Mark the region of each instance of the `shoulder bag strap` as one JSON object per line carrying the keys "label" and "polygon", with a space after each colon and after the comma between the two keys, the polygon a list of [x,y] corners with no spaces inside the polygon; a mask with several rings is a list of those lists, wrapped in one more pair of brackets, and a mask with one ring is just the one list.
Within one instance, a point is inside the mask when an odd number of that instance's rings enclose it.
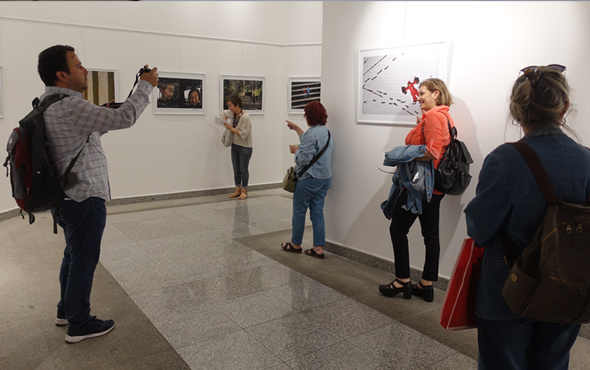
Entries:
{"label": "shoulder bag strap", "polygon": [[316,163],[326,150],[329,144],[331,136],[331,135],[328,129],[328,139],[325,145],[321,151],[317,154],[314,157],[310,162],[310,163],[303,168],[297,176],[299,178],[314,164]]}
{"label": "shoulder bag strap", "polygon": [[561,201],[560,197],[556,194],[550,181],[548,175],[538,157],[532,148],[526,142],[518,141],[520,142],[508,143],[517,149],[524,159],[531,170],[535,178],[538,183],[545,198],[548,203],[560,203]]}
{"label": "shoulder bag strap", "polygon": [[[520,141],[518,142],[508,143],[516,148],[527,164],[534,176],[545,198],[548,203],[558,203],[562,201],[556,194],[550,181],[547,173],[535,152],[527,143]],[[513,241],[502,231],[500,234],[505,257],[505,261],[510,269],[518,257],[517,248]]]}

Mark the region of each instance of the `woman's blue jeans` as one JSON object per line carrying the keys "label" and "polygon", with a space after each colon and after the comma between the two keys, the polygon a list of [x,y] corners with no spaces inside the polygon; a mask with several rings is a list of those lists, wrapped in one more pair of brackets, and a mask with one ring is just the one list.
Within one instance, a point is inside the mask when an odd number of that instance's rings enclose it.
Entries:
{"label": "woman's blue jeans", "polygon": [[581,325],[572,325],[542,322],[521,318],[509,320],[486,320],[477,317],[479,353],[478,370],[493,370],[497,369],[510,370],[567,370],[569,363],[569,352],[578,336]]}
{"label": "woman's blue jeans", "polygon": [[232,143],[231,149],[231,153],[232,165],[234,173],[235,187],[241,187],[245,188],[248,186],[249,178],[249,163],[254,149],[241,146]]}
{"label": "woman's blue jeans", "polygon": [[73,330],[83,328],[90,320],[90,299],[95,269],[99,260],[101,240],[106,223],[106,208],[104,199],[92,197],[80,202],[72,200],[64,200],[60,211],[57,216],[57,222],[64,230],[66,246],[64,252],[59,277],[61,289],[61,299],[58,305],[58,310],[63,311],[70,326]]}
{"label": "woman's blue jeans", "polygon": [[292,234],[291,242],[301,246],[304,232],[307,209],[309,208],[313,231],[313,246],[325,246],[325,224],[323,211],[324,205],[324,200],[331,183],[331,178],[325,179],[317,179],[309,177],[298,181],[295,188],[293,199]]}

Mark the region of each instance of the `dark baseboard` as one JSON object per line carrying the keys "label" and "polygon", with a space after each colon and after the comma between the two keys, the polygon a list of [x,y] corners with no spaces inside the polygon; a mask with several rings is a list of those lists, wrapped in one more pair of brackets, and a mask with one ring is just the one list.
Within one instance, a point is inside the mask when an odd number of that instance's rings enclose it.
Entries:
{"label": "dark baseboard", "polygon": [[[212,189],[199,190],[183,192],[151,195],[113,199],[105,204],[108,206],[123,205],[159,201],[190,198],[223,194],[233,191],[236,188],[232,187],[228,187]],[[280,188],[282,187],[282,183],[271,183],[267,184],[251,185],[247,187],[251,191],[256,191]],[[6,220],[15,217],[20,216],[21,212],[19,208],[15,208],[4,212],[0,212],[0,221]],[[26,213],[22,212],[27,218]]]}

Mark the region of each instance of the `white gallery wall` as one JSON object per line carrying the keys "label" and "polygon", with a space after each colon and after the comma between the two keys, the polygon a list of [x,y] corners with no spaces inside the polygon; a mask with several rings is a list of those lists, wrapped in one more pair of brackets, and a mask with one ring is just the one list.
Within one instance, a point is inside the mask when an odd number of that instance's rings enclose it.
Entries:
{"label": "white gallery wall", "polygon": [[[0,2],[0,65],[2,72],[3,117],[0,121],[0,137],[5,139],[30,107],[32,98],[42,93],[43,86],[35,71],[38,52],[53,44],[63,43],[75,46],[85,67],[118,70],[118,97],[125,97],[132,85],[136,71],[145,63],[159,67],[162,72],[205,73],[204,102],[205,115],[154,115],[150,105],[133,128],[104,135],[103,144],[108,157],[113,198],[118,198],[228,187],[233,185],[229,151],[218,142],[222,130],[212,122],[219,111],[219,75],[265,76],[265,114],[253,116],[254,153],[250,167],[252,184],[279,183],[292,160],[286,145],[298,141],[284,126],[286,118],[303,124],[302,115],[287,115],[287,77],[322,76],[322,100],[328,111],[328,125],[334,136],[333,180],[325,208],[328,241],[389,260],[393,257],[387,222],[378,207],[388,194],[392,176],[380,172],[384,152],[402,143],[410,127],[360,124],[356,123],[358,51],[437,42],[450,42],[448,85],[456,103],[450,108],[462,140],[466,141],[475,160],[473,184],[462,197],[445,196],[441,209],[441,275],[449,277],[466,230],[462,211],[473,195],[484,156],[502,142],[519,138],[520,133],[509,124],[506,106],[510,87],[522,66],[556,63],[567,65],[576,113],[567,119],[586,145],[590,145],[590,2],[484,2],[362,1],[292,2],[274,1],[194,2]],[[412,266],[422,269],[424,251],[418,223],[410,234]],[[7,179],[0,182],[0,211],[15,209]]]}
{"label": "white gallery wall", "polygon": [[[113,131],[102,138],[109,165],[112,197],[119,198],[229,187],[234,185],[229,150],[219,142],[223,128],[214,124],[214,116],[220,113],[220,75],[265,77],[265,114],[252,116],[254,150],[250,168],[250,185],[277,183],[293,160],[287,145],[297,142],[297,137],[286,128],[285,119],[303,122],[303,115],[287,115],[287,89],[289,77],[319,77],[321,72],[321,32],[322,4],[318,2],[213,2],[0,2],[0,64],[2,75],[3,116],[0,120],[0,138],[6,141],[11,131],[31,108],[30,102],[45,90],[36,70],[38,53],[53,44],[68,44],[75,47],[85,68],[117,70],[118,81],[118,101],[126,97],[134,82],[136,72],[145,64],[158,67],[159,71],[204,74],[204,115],[154,115],[152,105],[148,106],[134,127],[127,130]],[[10,195],[9,180],[0,181],[0,211],[15,209],[16,205]]]}
{"label": "white gallery wall", "polygon": [[[508,121],[507,101],[511,84],[516,78],[520,69],[526,66],[559,63],[567,66],[566,75],[573,89],[573,102],[578,113],[567,118],[567,123],[575,129],[586,146],[590,145],[590,25],[590,2],[449,2],[443,1],[377,2],[336,2],[324,1],[322,41],[322,100],[328,111],[328,123],[334,138],[332,187],[327,195],[326,208],[327,237],[330,241],[392,261],[393,253],[388,231],[389,223],[382,214],[379,205],[387,198],[392,176],[378,171],[382,165],[384,152],[403,144],[410,127],[360,124],[356,122],[358,91],[357,75],[359,50],[379,49],[407,45],[447,42],[451,43],[448,84],[455,101],[450,111],[458,128],[459,137],[467,143],[475,162],[472,166],[474,181],[463,196],[445,196],[441,206],[441,275],[449,277],[466,231],[463,210],[475,193],[478,173],[485,155],[501,143],[518,139],[520,134]],[[423,268],[424,248],[419,225],[417,221],[410,234],[411,265],[419,269]]]}

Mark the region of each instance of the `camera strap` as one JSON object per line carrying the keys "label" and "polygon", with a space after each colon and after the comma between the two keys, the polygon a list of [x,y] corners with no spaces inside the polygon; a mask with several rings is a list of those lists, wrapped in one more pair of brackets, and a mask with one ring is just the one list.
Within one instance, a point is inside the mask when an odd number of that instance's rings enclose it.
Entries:
{"label": "camera strap", "polygon": [[140,75],[142,74],[142,70],[140,70],[136,75],[135,81],[129,94],[126,99],[128,99],[132,94],[135,88],[138,83]]}

